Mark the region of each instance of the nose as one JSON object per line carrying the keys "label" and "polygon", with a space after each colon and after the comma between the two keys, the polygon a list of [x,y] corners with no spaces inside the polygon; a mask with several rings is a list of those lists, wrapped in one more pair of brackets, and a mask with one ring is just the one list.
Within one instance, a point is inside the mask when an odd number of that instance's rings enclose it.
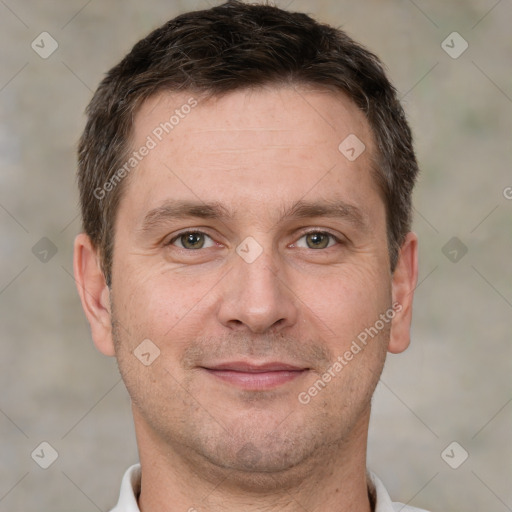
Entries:
{"label": "nose", "polygon": [[275,262],[273,255],[265,249],[254,262],[249,263],[237,254],[233,255],[233,267],[226,279],[222,281],[223,287],[218,315],[219,322],[226,327],[238,331],[246,330],[259,334],[272,330],[278,332],[295,324],[298,316],[296,304],[297,300],[290,286],[287,282],[284,273]]}

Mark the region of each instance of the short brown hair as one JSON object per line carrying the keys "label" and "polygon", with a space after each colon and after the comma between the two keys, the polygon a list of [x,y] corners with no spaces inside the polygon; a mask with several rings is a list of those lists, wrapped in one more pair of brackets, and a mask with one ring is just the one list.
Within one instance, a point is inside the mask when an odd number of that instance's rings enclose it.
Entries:
{"label": "short brown hair", "polygon": [[113,179],[128,154],[134,116],[143,101],[161,91],[186,91],[213,96],[240,89],[283,84],[312,86],[345,93],[365,115],[374,135],[377,151],[373,172],[386,207],[388,244],[392,271],[395,267],[399,250],[411,225],[411,196],[418,169],[412,142],[412,135],[395,89],[387,78],[379,59],[352,39],[343,31],[318,22],[303,13],[293,13],[268,5],[245,4],[238,1],[230,1],[214,8],[183,14],[169,21],[137,43],[126,57],[110,70],[99,86],[86,110],[88,119],[79,143],[78,158],[78,177],[83,228],[99,252],[106,283],[110,286],[116,215],[126,180],[122,180],[112,191],[99,197],[96,191]]}

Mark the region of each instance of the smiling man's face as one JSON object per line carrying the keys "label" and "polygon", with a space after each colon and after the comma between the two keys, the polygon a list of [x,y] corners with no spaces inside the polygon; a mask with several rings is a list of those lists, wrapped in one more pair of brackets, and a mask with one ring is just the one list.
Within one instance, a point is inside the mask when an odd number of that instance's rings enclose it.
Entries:
{"label": "smiling man's face", "polygon": [[[103,316],[103,328],[92,328],[96,344],[105,354],[115,354],[132,401],[139,446],[186,458],[191,464],[234,469],[238,474],[291,472],[328,459],[344,445],[364,453],[371,396],[378,381],[388,349],[396,353],[407,348],[412,284],[415,280],[415,238],[408,237],[394,276],[390,271],[384,203],[370,170],[374,144],[369,125],[361,112],[343,95],[288,88],[234,91],[222,97],[201,101],[140,163],[128,179],[117,214],[110,297],[113,332]],[[135,118],[132,149],[142,147],[155,128],[189,100],[191,94],[163,93],[145,102]],[[389,321],[348,362],[344,356],[362,331],[373,326],[397,301],[402,311]],[[366,145],[366,150],[352,162],[337,147],[352,133]],[[151,364],[145,365],[133,354],[144,339],[151,358],[161,351]],[[306,404],[299,400],[331,367],[331,375]],[[347,364],[332,368],[340,356]]]}

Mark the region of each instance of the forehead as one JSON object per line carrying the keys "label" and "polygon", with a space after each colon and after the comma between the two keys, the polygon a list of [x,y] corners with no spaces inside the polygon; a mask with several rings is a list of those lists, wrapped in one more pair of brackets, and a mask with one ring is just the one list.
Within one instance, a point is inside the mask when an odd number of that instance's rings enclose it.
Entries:
{"label": "forehead", "polygon": [[[331,200],[334,190],[343,190],[347,197],[362,200],[369,189],[376,191],[370,171],[375,144],[365,115],[345,95],[326,91],[315,91],[291,86],[276,88],[245,89],[206,99],[191,92],[165,92],[152,97],[142,104],[134,119],[132,151],[151,146],[131,174],[127,194],[140,205],[149,208],[173,195],[181,199],[212,200],[243,204],[281,202],[292,196],[299,199],[310,192]],[[346,139],[354,146],[353,142],[364,144],[365,149],[357,159],[351,160],[340,149],[347,149]]]}
{"label": "forehead", "polygon": [[[366,146],[373,146],[373,137],[368,123],[364,115],[344,93],[290,85],[278,87],[270,86],[238,90],[220,95],[205,96],[194,92],[161,92],[145,101],[139,109],[135,117],[133,131],[135,143],[143,142],[142,138],[151,133],[158,141],[169,142],[173,140],[193,144],[198,137],[202,146],[209,147],[223,138],[231,140],[242,141],[250,147],[261,149],[261,143],[275,136],[288,139],[291,144],[311,146],[328,132],[337,140],[355,131],[365,139]],[[203,136],[208,132],[215,133],[215,140]],[[255,135],[266,138],[256,140]],[[298,125],[297,120],[306,122]]]}

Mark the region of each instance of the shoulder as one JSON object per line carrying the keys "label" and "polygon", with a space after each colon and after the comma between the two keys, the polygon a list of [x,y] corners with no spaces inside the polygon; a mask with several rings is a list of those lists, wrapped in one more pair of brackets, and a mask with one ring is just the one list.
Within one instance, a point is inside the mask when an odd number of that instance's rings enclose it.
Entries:
{"label": "shoulder", "polygon": [[375,505],[375,512],[428,512],[427,510],[414,507],[398,502],[392,502],[390,496],[381,480],[373,472],[369,471],[368,476],[369,484],[373,486],[373,490]]}
{"label": "shoulder", "polygon": [[140,492],[141,472],[140,464],[134,464],[127,469],[122,480],[118,504],[109,512],[140,512],[137,501]]}

